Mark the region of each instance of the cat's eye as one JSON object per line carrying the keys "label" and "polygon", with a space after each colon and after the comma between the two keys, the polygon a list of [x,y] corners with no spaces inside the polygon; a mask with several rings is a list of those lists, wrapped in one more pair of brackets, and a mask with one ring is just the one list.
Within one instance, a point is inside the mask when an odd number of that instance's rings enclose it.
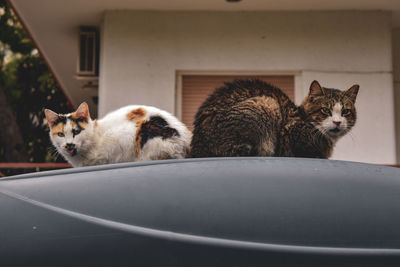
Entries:
{"label": "cat's eye", "polygon": [[58,134],[59,137],[64,137],[65,136],[64,133],[60,132]]}
{"label": "cat's eye", "polygon": [[346,115],[350,114],[350,109],[343,109],[342,111],[342,115]]}
{"label": "cat's eye", "polygon": [[322,108],[321,109],[322,113],[329,115],[331,115],[331,112],[329,108],[324,107]]}

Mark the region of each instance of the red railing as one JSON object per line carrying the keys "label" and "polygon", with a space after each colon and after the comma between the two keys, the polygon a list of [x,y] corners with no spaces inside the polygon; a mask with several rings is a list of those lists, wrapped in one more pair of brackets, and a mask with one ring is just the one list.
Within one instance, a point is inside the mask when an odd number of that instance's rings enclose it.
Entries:
{"label": "red railing", "polygon": [[388,164],[384,166],[395,167],[400,168],[400,164]]}
{"label": "red railing", "polygon": [[[0,163],[0,170],[2,169],[34,169],[35,171],[39,171],[42,169],[56,169],[71,168],[72,166],[68,163],[24,163],[26,162],[20,163],[13,163],[9,162],[11,163]],[[0,177],[5,177],[5,175],[0,171]]]}

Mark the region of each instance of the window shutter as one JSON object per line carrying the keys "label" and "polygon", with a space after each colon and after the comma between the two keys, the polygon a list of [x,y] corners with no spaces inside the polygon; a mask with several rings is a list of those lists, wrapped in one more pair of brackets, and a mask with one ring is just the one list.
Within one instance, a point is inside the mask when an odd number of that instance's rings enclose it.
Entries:
{"label": "window shutter", "polygon": [[213,92],[215,88],[222,86],[224,82],[232,81],[235,79],[240,79],[257,78],[273,85],[281,89],[293,100],[294,98],[294,76],[285,75],[273,76],[265,75],[261,76],[251,75],[237,75],[233,76],[227,75],[221,76],[223,75],[184,75],[182,78],[182,121],[187,125],[190,130],[193,130],[193,125],[194,117],[198,109],[208,96]]}

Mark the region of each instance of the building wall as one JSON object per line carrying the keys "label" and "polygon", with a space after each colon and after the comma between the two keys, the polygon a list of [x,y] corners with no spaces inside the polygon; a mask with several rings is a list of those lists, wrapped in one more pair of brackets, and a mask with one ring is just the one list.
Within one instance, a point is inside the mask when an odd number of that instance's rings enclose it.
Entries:
{"label": "building wall", "polygon": [[393,64],[394,92],[395,104],[396,102],[395,109],[395,115],[396,137],[397,159],[397,163],[400,163],[400,28],[394,28],[392,38],[393,60]]}
{"label": "building wall", "polygon": [[323,86],[346,89],[357,82],[361,87],[357,104],[359,119],[351,134],[339,141],[332,159],[340,159],[379,163],[394,163],[396,159],[392,71],[391,30],[390,13],[382,12],[175,12],[140,11],[106,11],[102,27],[99,109],[100,116],[120,106],[130,104],[142,104],[153,105],[179,115],[175,108],[180,98],[175,96],[177,89],[177,72],[182,71],[217,71],[279,73],[296,73],[295,96],[298,104],[307,93],[309,85],[316,78]]}

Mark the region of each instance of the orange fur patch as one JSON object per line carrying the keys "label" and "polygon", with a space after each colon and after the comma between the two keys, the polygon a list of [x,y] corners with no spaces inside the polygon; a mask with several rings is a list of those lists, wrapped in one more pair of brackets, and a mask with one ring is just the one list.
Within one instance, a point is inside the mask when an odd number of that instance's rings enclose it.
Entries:
{"label": "orange fur patch", "polygon": [[191,151],[190,152],[190,147],[186,147],[185,151],[186,149],[186,154],[185,158],[187,158]]}
{"label": "orange fur patch", "polygon": [[58,124],[51,128],[51,134],[54,136],[58,134],[59,132],[63,132],[64,130],[64,123],[58,123]]}
{"label": "orange fur patch", "polygon": [[98,125],[98,121],[96,120],[94,120],[94,126],[97,127]]}
{"label": "orange fur patch", "polygon": [[73,128],[76,124],[79,125],[80,128],[84,129],[86,128],[88,123],[87,123],[83,121],[77,121],[77,122],[70,120],[71,125],[72,123]]}
{"label": "orange fur patch", "polygon": [[138,108],[133,110],[127,114],[127,119],[131,121],[136,120],[142,118],[146,115],[146,111],[142,108]]}
{"label": "orange fur patch", "polygon": [[75,119],[79,119],[79,115],[78,117],[77,112],[75,112],[71,114],[71,118],[77,120]]}
{"label": "orange fur patch", "polygon": [[78,112],[75,112],[71,114],[71,123],[77,123],[81,128],[85,129],[88,123],[87,118],[81,116],[82,114],[79,115]]}
{"label": "orange fur patch", "polygon": [[136,155],[137,157],[140,153],[141,149],[141,143],[142,139],[140,135],[139,134],[143,124],[144,122],[145,124],[146,120],[142,120],[137,123],[136,136]]}
{"label": "orange fur patch", "polygon": [[166,153],[163,154],[157,157],[157,160],[164,160],[172,158]]}
{"label": "orange fur patch", "polygon": [[87,127],[88,123],[83,122],[79,121],[78,124],[82,129],[85,129]]}

